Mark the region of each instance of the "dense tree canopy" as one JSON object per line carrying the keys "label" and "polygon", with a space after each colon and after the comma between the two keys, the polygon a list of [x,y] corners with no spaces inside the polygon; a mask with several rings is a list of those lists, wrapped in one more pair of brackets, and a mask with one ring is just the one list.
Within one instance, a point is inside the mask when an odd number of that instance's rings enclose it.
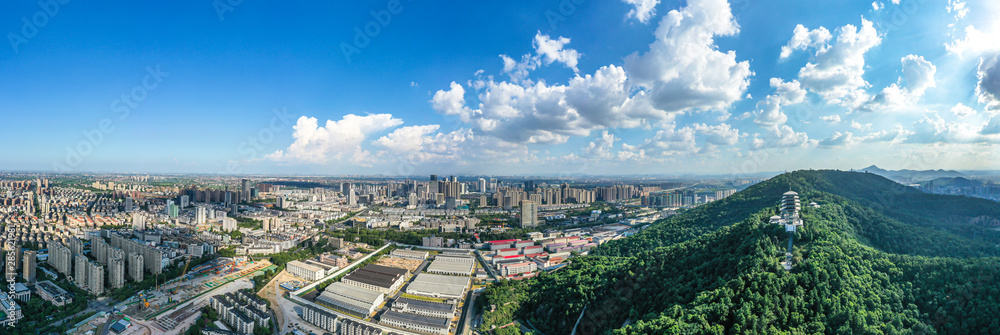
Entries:
{"label": "dense tree canopy", "polygon": [[[983,217],[1000,218],[1000,205],[984,200],[922,193],[871,174],[830,171],[800,171],[775,177],[726,199],[660,222],[640,234],[600,246],[591,256],[578,258],[564,269],[521,282],[503,282],[486,289],[482,330],[514,334],[533,329],[549,334],[568,334],[575,328],[578,334],[612,333],[619,334],[974,334],[994,332],[1000,319],[1000,272],[996,234]],[[805,226],[794,234],[793,270],[782,269],[789,237],[782,227],[766,223],[776,212],[778,199],[790,188],[800,193],[805,204],[815,200],[820,208],[803,207]]]}

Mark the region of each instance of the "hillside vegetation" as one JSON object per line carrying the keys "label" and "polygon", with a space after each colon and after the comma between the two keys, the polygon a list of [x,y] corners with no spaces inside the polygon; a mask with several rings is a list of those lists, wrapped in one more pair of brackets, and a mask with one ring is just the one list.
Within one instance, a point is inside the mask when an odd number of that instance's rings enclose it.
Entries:
{"label": "hillside vegetation", "polygon": [[[521,282],[505,282],[486,288],[482,331],[516,322],[524,327],[548,334],[591,334],[965,334],[991,333],[1000,328],[1000,263],[997,232],[977,218],[1000,218],[1000,204],[981,199],[925,194],[873,174],[832,171],[799,171],[778,176],[727,198],[664,221],[632,237],[608,243],[557,272]],[[799,192],[805,204],[816,201],[821,208],[804,207],[805,227],[795,234],[794,269],[786,272],[779,263],[784,258],[788,236],[781,227],[767,224],[767,218],[776,213],[779,198],[789,188]],[[523,327],[511,326],[491,330],[497,334],[518,334]]]}

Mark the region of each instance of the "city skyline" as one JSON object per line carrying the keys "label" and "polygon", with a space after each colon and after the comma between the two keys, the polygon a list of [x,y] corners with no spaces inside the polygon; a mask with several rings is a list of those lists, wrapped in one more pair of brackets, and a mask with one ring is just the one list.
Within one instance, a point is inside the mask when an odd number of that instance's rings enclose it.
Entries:
{"label": "city skyline", "polygon": [[891,170],[914,169],[992,170],[997,166],[1000,138],[1000,61],[994,41],[1000,38],[999,5],[983,1],[813,3],[704,0],[677,1],[637,0],[602,2],[571,0],[508,4],[428,3],[402,0],[306,6],[215,1],[196,4],[123,4],[115,7],[60,1],[3,4],[0,23],[8,32],[0,67],[11,79],[1,83],[0,110],[5,116],[2,170],[53,172],[109,172],[298,175],[546,175],[613,175],[748,174],[815,168],[856,169],[874,165]]}

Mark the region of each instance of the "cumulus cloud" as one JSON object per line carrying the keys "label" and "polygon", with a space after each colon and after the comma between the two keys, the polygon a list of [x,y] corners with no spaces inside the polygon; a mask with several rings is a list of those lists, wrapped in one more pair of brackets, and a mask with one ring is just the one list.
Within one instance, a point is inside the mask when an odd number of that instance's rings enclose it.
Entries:
{"label": "cumulus cloud", "polygon": [[642,146],[645,152],[651,154],[659,156],[690,155],[698,152],[698,148],[696,144],[695,129],[691,127],[684,127],[678,128],[675,124],[671,124],[656,132],[654,136],[646,141]]}
{"label": "cumulus cloud", "polygon": [[774,94],[768,96],[762,101],[758,102],[757,107],[753,114],[756,115],[755,123],[767,126],[774,126],[786,123],[788,119],[787,115],[783,111],[783,105],[798,104],[804,102],[806,97],[807,92],[801,88],[801,84],[796,80],[786,82],[779,78],[771,78],[769,84],[775,90]]}
{"label": "cumulus cloud", "polygon": [[858,139],[861,142],[869,143],[880,142],[898,142],[902,140],[907,136],[913,133],[902,128],[902,126],[898,126],[892,129],[876,132],[870,133]]}
{"label": "cumulus cloud", "polygon": [[543,65],[550,65],[558,62],[571,69],[575,72],[579,72],[577,65],[581,55],[577,50],[564,47],[572,40],[561,36],[555,39],[537,32],[533,42],[534,53],[523,55],[519,61],[514,59],[507,55],[500,55],[504,66],[502,72],[508,75],[513,82],[530,84],[531,82],[529,78],[530,72],[538,68]]}
{"label": "cumulus cloud", "polygon": [[833,35],[823,26],[813,30],[808,29],[799,23],[793,30],[793,36],[786,45],[781,48],[780,58],[783,59],[790,57],[796,50],[804,50],[811,48],[822,50],[828,47],[827,44]]}
{"label": "cumulus cloud", "polygon": [[321,164],[333,159],[339,160],[348,159],[355,164],[367,165],[371,153],[361,148],[361,144],[370,136],[379,132],[401,125],[403,121],[394,117],[390,114],[372,114],[364,116],[349,114],[337,121],[327,120],[324,126],[320,126],[317,118],[303,116],[298,119],[293,133],[294,142],[287,148],[270,154],[266,158],[277,161],[290,161]]}
{"label": "cumulus cloud", "polygon": [[981,60],[977,70],[978,80],[976,91],[977,96],[980,103],[986,104],[988,110],[996,110],[1000,109],[1000,53],[995,53],[990,56],[986,57]]}
{"label": "cumulus cloud", "polygon": [[787,115],[783,113],[780,99],[775,96],[768,96],[765,100],[758,103],[758,108],[755,112],[756,116],[754,122],[760,125],[769,126],[774,126],[786,123],[788,119]]}
{"label": "cumulus cloud", "polygon": [[970,9],[967,6],[966,2],[961,0],[949,0],[946,8],[949,13],[953,13],[957,21],[963,18],[968,14]]}
{"label": "cumulus cloud", "polygon": [[856,142],[855,138],[851,132],[836,132],[829,137],[818,141],[818,146],[824,148],[829,148],[840,147],[850,145]]}
{"label": "cumulus cloud", "polygon": [[671,122],[676,114],[693,111],[722,111],[743,96],[752,74],[747,61],[737,62],[735,53],[718,51],[714,40],[716,36],[730,36],[739,32],[727,2],[723,0],[691,0],[686,8],[669,12],[661,21],[655,33],[655,40],[644,54],[635,53],[627,57],[624,66],[608,65],[586,75],[577,74],[565,84],[549,84],[544,81],[535,82],[526,77],[539,63],[558,62],[575,68],[579,53],[565,53],[568,39],[551,39],[537,34],[534,44],[537,52],[518,61],[504,56],[504,72],[511,76],[511,81],[495,81],[491,77],[476,79],[475,86],[478,105],[472,106],[466,103],[466,87],[452,82],[449,89],[437,91],[430,101],[435,110],[444,115],[457,115],[474,130],[477,136],[489,136],[508,143],[558,144],[566,142],[571,136],[587,136],[594,130],[613,128],[631,128]]}
{"label": "cumulus cloud", "polygon": [[778,148],[807,147],[817,144],[815,140],[810,140],[808,136],[805,132],[797,132],[788,125],[778,125],[765,128],[764,134],[755,134],[752,141],[753,147],[757,149],[764,148]]}
{"label": "cumulus cloud", "polygon": [[881,92],[875,96],[860,109],[868,111],[882,109],[897,109],[905,107],[917,102],[924,94],[928,88],[936,87],[936,82],[934,77],[936,73],[936,67],[921,56],[911,55],[907,55],[901,59],[902,68],[901,75],[896,82],[887,87]]}
{"label": "cumulus cloud", "polygon": [[449,91],[440,90],[435,93],[431,101],[433,108],[440,113],[447,115],[458,115],[463,122],[471,122],[473,114],[472,110],[465,106],[465,90],[461,85],[455,82],[451,82]]}
{"label": "cumulus cloud", "polygon": [[841,117],[838,115],[830,115],[828,116],[820,116],[820,119],[825,122],[830,123],[838,123],[841,121]]}
{"label": "cumulus cloud", "polygon": [[650,138],[640,145],[632,146],[623,143],[621,151],[616,155],[620,158],[654,157],[687,156],[700,153],[710,153],[720,146],[732,146],[739,142],[740,134],[739,130],[726,123],[716,125],[700,124],[696,123],[688,126],[678,127],[676,123],[670,123],[664,125]]}
{"label": "cumulus cloud", "polygon": [[747,61],[737,61],[735,51],[724,52],[717,50],[714,39],[718,36],[732,36],[738,34],[739,28],[732,15],[729,4],[724,0],[691,0],[687,7],[669,12],[661,20],[655,34],[656,40],[649,45],[649,51],[642,54],[634,53],[625,58],[625,66],[633,86],[639,86],[648,90],[653,108],[671,112],[722,109],[741,99],[749,83],[749,78],[752,74]]}
{"label": "cumulus cloud", "polygon": [[[863,19],[860,28],[849,24],[837,29],[837,39],[830,43],[829,32],[822,27],[815,30],[804,30],[797,27],[792,39],[787,46],[788,50],[809,49],[816,49],[813,59],[800,69],[798,78],[802,87],[821,96],[828,102],[855,108],[870,98],[864,89],[870,85],[862,78],[865,72],[865,53],[882,42],[871,21]],[[785,54],[786,48],[781,53]]]}
{"label": "cumulus cloud", "polygon": [[643,23],[647,23],[651,17],[655,16],[655,7],[659,4],[660,0],[621,0],[624,2],[635,7],[627,13],[627,18],[634,18]]}
{"label": "cumulus cloud", "polygon": [[819,147],[828,148],[834,148],[854,145],[859,143],[900,142],[913,132],[905,130],[900,126],[892,129],[869,133],[862,136],[856,136],[851,132],[847,131],[843,132],[836,132],[829,137],[823,139],[818,142]]}
{"label": "cumulus cloud", "polygon": [[392,155],[401,156],[414,163],[420,163],[429,161],[456,160],[462,158],[464,142],[473,138],[471,130],[462,129],[447,133],[438,133],[440,125],[413,126],[401,127],[375,141],[374,144],[385,149],[379,153],[383,155],[387,153]]}
{"label": "cumulus cloud", "polygon": [[1000,142],[1000,137],[994,135],[993,131],[996,123],[992,120],[983,125],[977,125],[970,123],[950,121],[946,121],[940,117],[936,112],[926,116],[914,124],[912,134],[906,138],[906,142],[911,143],[996,143]]}
{"label": "cumulus cloud", "polygon": [[973,116],[976,115],[976,111],[970,107],[967,106],[961,103],[957,103],[951,110],[954,115],[960,118],[965,118],[969,116]]}
{"label": "cumulus cloud", "polygon": [[693,125],[695,131],[700,134],[704,135],[705,141],[712,145],[723,146],[734,145],[739,141],[740,133],[738,129],[734,128],[728,124],[722,123],[722,124],[711,126],[704,124],[697,124]]}
{"label": "cumulus cloud", "polygon": [[964,29],[965,35],[962,39],[957,39],[945,45],[947,50],[951,53],[959,55],[961,57],[965,55],[977,56],[989,52],[998,50],[996,43],[1000,38],[1000,30],[995,27],[991,30],[987,31],[978,30],[974,25],[969,25]]}
{"label": "cumulus cloud", "polygon": [[611,150],[613,149],[615,141],[618,140],[614,135],[605,130],[602,134],[584,148],[583,152],[586,157],[601,158],[610,158],[612,155]]}

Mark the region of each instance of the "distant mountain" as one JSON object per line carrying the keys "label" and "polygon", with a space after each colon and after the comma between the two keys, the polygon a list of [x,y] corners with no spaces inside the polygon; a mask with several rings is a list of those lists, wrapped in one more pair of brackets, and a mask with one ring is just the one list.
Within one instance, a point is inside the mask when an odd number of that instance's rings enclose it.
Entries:
{"label": "distant mountain", "polygon": [[[1000,204],[992,201],[954,196],[926,194],[873,173],[833,171],[800,171],[783,174],[728,197],[658,222],[634,236],[608,242],[560,270],[523,281],[502,281],[485,289],[483,324],[480,329],[495,334],[520,334],[522,327],[506,326],[516,321],[526,328],[549,334],[598,334],[753,334],[796,333],[889,334],[980,333],[988,329],[1000,329],[1000,307],[995,297],[1000,295],[1000,233],[993,228],[1000,223]],[[776,212],[781,195],[790,189],[798,192],[804,205],[816,201],[821,207],[804,206],[801,213],[806,225],[794,234],[793,269],[785,272],[780,263],[785,258],[788,236],[782,227],[766,223]]]}
{"label": "distant mountain", "polygon": [[968,177],[967,175],[953,170],[910,170],[906,169],[900,170],[888,170],[882,169],[874,165],[872,165],[858,171],[873,173],[897,181],[911,181],[909,182],[929,180],[939,178]]}
{"label": "distant mountain", "polygon": [[966,178],[960,177],[954,177],[952,178],[937,178],[929,181],[921,182],[920,185],[928,185],[932,184],[936,187],[957,187],[961,188],[970,187],[980,186],[984,183],[974,180],[971,180]]}

